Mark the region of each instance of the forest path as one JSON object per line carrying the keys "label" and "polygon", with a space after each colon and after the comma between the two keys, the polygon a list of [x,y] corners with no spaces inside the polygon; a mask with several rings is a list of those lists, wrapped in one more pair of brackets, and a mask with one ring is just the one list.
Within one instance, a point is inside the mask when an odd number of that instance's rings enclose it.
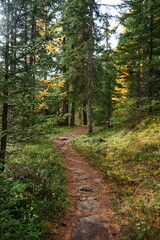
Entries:
{"label": "forest path", "polygon": [[54,144],[55,144],[58,150],[62,155],[63,166],[65,167],[66,175],[66,183],[68,190],[68,196],[70,200],[70,204],[64,221],[59,229],[57,234],[52,236],[50,239],[55,240],[121,240],[121,236],[120,231],[116,222],[116,215],[111,208],[111,203],[114,198],[113,192],[109,188],[106,182],[103,181],[102,177],[102,173],[99,172],[90,165],[86,158],[74,149],[71,147],[70,140],[71,140],[79,135],[87,132],[87,128],[82,127],[80,128],[74,128],[67,131],[61,134],[54,140]]}

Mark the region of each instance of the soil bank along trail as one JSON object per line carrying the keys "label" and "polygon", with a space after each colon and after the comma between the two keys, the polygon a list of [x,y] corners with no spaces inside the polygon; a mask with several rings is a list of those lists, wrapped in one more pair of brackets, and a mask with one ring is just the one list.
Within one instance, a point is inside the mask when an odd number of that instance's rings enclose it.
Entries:
{"label": "soil bank along trail", "polygon": [[112,192],[109,188],[106,182],[104,182],[102,178],[102,174],[95,169],[90,165],[88,160],[74,149],[69,142],[74,138],[83,133],[87,132],[87,128],[73,128],[58,136],[58,138],[54,140],[54,143],[57,147],[62,156],[63,165],[66,170],[66,183],[68,190],[68,197],[70,200],[70,204],[67,211],[66,217],[64,222],[60,228],[57,234],[50,239],[59,240],[120,240],[121,236],[119,228],[116,222],[116,215],[113,211],[111,207],[111,203],[114,197]]}

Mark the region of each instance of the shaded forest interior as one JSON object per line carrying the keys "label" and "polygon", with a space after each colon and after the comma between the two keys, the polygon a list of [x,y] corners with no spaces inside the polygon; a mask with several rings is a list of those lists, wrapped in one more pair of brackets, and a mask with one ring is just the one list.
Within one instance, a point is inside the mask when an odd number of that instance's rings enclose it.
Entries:
{"label": "shaded forest interior", "polygon": [[[62,214],[67,204],[64,174],[59,155],[49,140],[68,127],[78,125],[87,125],[90,136],[94,138],[93,125],[104,127],[106,132],[123,130],[128,131],[140,131],[138,126],[151,126],[158,135],[160,88],[160,2],[152,0],[124,0],[118,5],[103,4],[103,10],[99,0],[31,0],[0,0],[0,100],[1,128],[0,163],[1,173],[2,211],[1,218],[5,221],[1,224],[2,240],[14,239],[19,240],[25,239],[29,240],[40,239],[47,224],[47,220],[39,221],[50,211],[51,206],[56,219]],[[116,31],[120,24],[123,29],[116,48],[111,48],[110,38]],[[117,18],[117,26],[112,29],[110,25],[112,17],[112,8],[117,8],[120,14]],[[157,230],[153,236],[144,235],[136,240],[156,240]],[[153,162],[155,175],[160,174],[158,165]],[[147,149],[157,152],[157,144],[155,149],[153,142]],[[76,147],[87,155],[83,148],[83,141]],[[99,141],[103,143],[103,137],[100,132]],[[119,150],[125,154],[125,149]],[[159,142],[157,136],[155,143]],[[151,226],[157,227],[156,223]],[[52,198],[54,192],[54,202]]]}

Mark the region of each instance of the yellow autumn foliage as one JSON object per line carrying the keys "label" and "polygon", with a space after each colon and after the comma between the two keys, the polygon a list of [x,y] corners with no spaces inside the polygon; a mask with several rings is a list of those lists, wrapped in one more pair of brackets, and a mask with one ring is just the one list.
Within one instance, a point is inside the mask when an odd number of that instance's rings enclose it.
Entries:
{"label": "yellow autumn foliage", "polygon": [[71,89],[71,90],[60,93],[59,92],[59,96],[63,97],[67,96],[68,93],[73,91],[73,89]]}
{"label": "yellow autumn foliage", "polygon": [[64,87],[64,83],[65,82],[61,81],[56,84],[49,84],[48,87],[55,88],[53,89]]}
{"label": "yellow autumn foliage", "polygon": [[[56,80],[62,77],[64,75],[60,75],[58,76],[54,76],[48,79],[41,79],[37,78],[36,80],[45,84],[50,83],[52,83],[52,81]],[[64,83],[66,81],[62,80],[60,81]]]}
{"label": "yellow autumn foliage", "polygon": [[47,45],[46,45],[45,49],[50,52],[54,53],[55,51],[58,47],[54,46],[51,44]]}
{"label": "yellow autumn foliage", "polygon": [[[49,79],[37,79],[37,81],[38,81],[42,84],[43,84],[44,88],[46,85],[46,89],[41,91],[39,91],[39,96],[42,100],[46,98],[47,96],[51,94],[53,90],[51,89],[58,89],[63,88],[65,84],[65,80],[61,79],[63,75],[58,75],[60,76],[54,76]],[[38,105],[38,109],[48,109],[48,106],[43,103],[43,104]],[[67,92],[63,92],[65,93],[60,93],[58,94],[57,92],[57,95],[62,96],[66,96],[67,94]]]}
{"label": "yellow autumn foliage", "polygon": [[38,19],[36,23],[36,24],[38,28],[39,34],[42,36],[44,36],[45,32],[45,22],[40,19]]}
{"label": "yellow autumn foliage", "polygon": [[63,96],[61,97],[67,96],[67,91],[66,91],[62,93],[59,93],[59,96]]}
{"label": "yellow autumn foliage", "polygon": [[46,90],[38,92],[40,93],[40,97],[44,98],[45,97],[49,95],[48,88]]}
{"label": "yellow autumn foliage", "polygon": [[42,103],[38,105],[38,109],[41,110],[47,110],[48,108],[48,107],[46,103]]}
{"label": "yellow autumn foliage", "polygon": [[58,86],[58,84],[49,84],[48,86],[54,89],[56,89]]}
{"label": "yellow autumn foliage", "polygon": [[54,28],[54,31],[56,32],[62,29],[62,27],[58,27]]}
{"label": "yellow autumn foliage", "polygon": [[54,76],[51,78],[49,79],[51,80],[55,80],[62,77],[62,75],[58,75],[60,76]]}
{"label": "yellow autumn foliage", "polygon": [[54,42],[59,43],[61,45],[64,38],[63,35],[62,37],[56,38],[55,37]]}

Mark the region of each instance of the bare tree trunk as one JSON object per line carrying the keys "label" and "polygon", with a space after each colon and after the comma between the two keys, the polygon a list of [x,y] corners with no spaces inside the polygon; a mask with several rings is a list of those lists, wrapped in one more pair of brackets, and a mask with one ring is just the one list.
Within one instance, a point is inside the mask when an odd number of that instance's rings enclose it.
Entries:
{"label": "bare tree trunk", "polygon": [[[64,115],[69,113],[69,109],[68,100],[67,96],[63,99],[62,104],[62,115],[64,118]],[[68,126],[69,124],[69,118],[67,115],[61,124],[63,126]],[[66,38],[64,38],[63,41],[63,50],[65,54],[66,48]],[[64,88],[64,89],[67,93],[68,92],[69,86],[67,81]],[[67,71],[66,64],[64,64],[63,69],[63,70],[64,75]]]}
{"label": "bare tree trunk", "polygon": [[149,80],[148,93],[149,97],[152,97],[153,94],[152,89],[152,84],[153,84],[155,83],[152,83],[153,73],[153,66],[152,62],[153,58],[153,32],[154,26],[153,28],[154,21],[154,17],[151,13],[150,19],[149,32],[150,30],[149,46]]}
{"label": "bare tree trunk", "polygon": [[112,125],[110,124],[111,112],[112,103],[111,96],[110,83],[109,83],[108,87],[109,95],[108,93],[107,106],[107,111],[106,116],[107,126],[109,127]]}
{"label": "bare tree trunk", "polygon": [[88,133],[91,133],[92,131],[92,103],[93,85],[93,4],[92,1],[89,7],[89,24],[88,28],[89,38],[89,44],[88,61],[88,70],[87,74],[88,80]]}
{"label": "bare tree trunk", "polygon": [[[5,80],[3,94],[5,100],[3,101],[2,112],[2,135],[1,140],[0,157],[0,164],[1,162],[3,166],[1,169],[3,172],[4,168],[6,154],[7,140],[7,134],[8,116],[8,81],[9,75],[8,77],[9,65],[9,10],[6,16],[7,18],[6,36],[5,56]],[[8,3],[9,5],[9,0]]]}
{"label": "bare tree trunk", "polygon": [[83,102],[83,125],[87,125],[87,117],[86,108],[86,104],[87,103]]}
{"label": "bare tree trunk", "polygon": [[73,126],[75,125],[75,105],[72,101],[71,114],[71,116],[70,125]]}
{"label": "bare tree trunk", "polygon": [[[7,140],[7,131],[8,115],[8,104],[6,103],[3,104],[2,115],[2,133],[3,135],[1,139],[1,143],[0,156],[0,163],[4,164],[3,165],[2,170],[4,170],[5,158],[6,154]],[[7,92],[6,91],[5,96],[7,96]]]}
{"label": "bare tree trunk", "polygon": [[[68,101],[67,97],[66,96],[63,100],[63,101],[62,105],[63,103],[62,109],[63,107],[62,111],[62,114],[63,116],[69,112]],[[62,123],[63,126],[68,126],[69,124],[69,119],[67,115]]]}

